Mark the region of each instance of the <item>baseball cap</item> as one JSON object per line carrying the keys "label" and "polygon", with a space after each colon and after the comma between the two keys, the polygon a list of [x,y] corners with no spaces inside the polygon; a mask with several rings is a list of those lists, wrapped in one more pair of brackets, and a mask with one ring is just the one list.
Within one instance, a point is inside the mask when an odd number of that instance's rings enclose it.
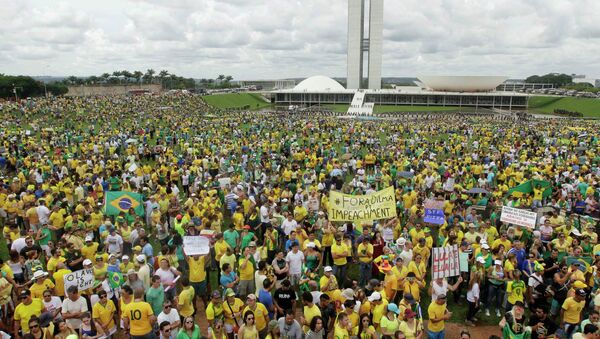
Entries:
{"label": "baseball cap", "polygon": [[255,294],[249,294],[247,297],[247,299],[257,300],[257,298]]}
{"label": "baseball cap", "polygon": [[23,290],[22,290],[19,295],[21,297],[26,297],[31,295],[31,292],[27,289]]}
{"label": "baseball cap", "polygon": [[141,263],[145,262],[145,255],[141,254],[136,256],[136,260]]}
{"label": "baseball cap", "polygon": [[368,298],[369,301],[371,302],[381,300],[381,294],[378,292],[373,292]]}
{"label": "baseball cap", "polygon": [[481,256],[479,257],[477,257],[477,262],[482,263],[480,264],[485,264],[485,259]]}
{"label": "baseball cap", "polygon": [[524,308],[524,303],[520,301],[516,301],[514,305],[515,306],[519,307]]}
{"label": "baseball cap", "polygon": [[483,243],[481,246],[482,249],[488,249],[489,251],[490,247],[487,243]]}
{"label": "baseball cap", "polygon": [[87,235],[85,238],[86,243],[88,241],[93,241],[93,235]]}
{"label": "baseball cap", "polygon": [[409,308],[406,309],[404,314],[405,318],[412,318],[416,317],[417,314]]}
{"label": "baseball cap", "polygon": [[352,288],[346,288],[348,289],[344,289],[341,293],[342,297],[343,297],[347,300],[354,300],[354,290],[350,289]]}
{"label": "baseball cap", "polygon": [[124,255],[122,258],[122,260],[129,260],[129,256],[128,255]]}
{"label": "baseball cap", "polygon": [[84,267],[85,266],[93,264],[91,263],[93,262],[89,259],[85,259],[83,262]]}
{"label": "baseball cap", "polygon": [[230,297],[230,296],[234,296],[236,295],[234,291],[230,288],[227,288],[225,291],[225,296]]}
{"label": "baseball cap", "polygon": [[256,243],[257,242],[251,241],[248,245],[248,247],[256,247],[257,246]]}
{"label": "baseball cap", "polygon": [[500,260],[495,260],[494,263],[496,265],[502,265],[502,261]]}
{"label": "baseball cap", "polygon": [[333,270],[331,266],[325,266],[324,268],[324,272],[332,272]]}
{"label": "baseball cap", "polygon": [[219,298],[221,297],[221,293],[217,290],[216,290],[212,292],[212,298]]}
{"label": "baseball cap", "polygon": [[412,294],[411,293],[407,293],[403,295],[403,299],[405,299],[409,304],[414,305],[416,302]]}
{"label": "baseball cap", "polygon": [[389,303],[387,307],[387,310],[393,312],[397,315],[400,313],[398,306],[394,303]]}
{"label": "baseball cap", "polygon": [[141,251],[142,249],[142,247],[138,245],[134,247],[133,250],[136,251]]}
{"label": "baseball cap", "polygon": [[584,289],[577,289],[576,292],[577,295],[584,297],[588,294],[587,293]]}

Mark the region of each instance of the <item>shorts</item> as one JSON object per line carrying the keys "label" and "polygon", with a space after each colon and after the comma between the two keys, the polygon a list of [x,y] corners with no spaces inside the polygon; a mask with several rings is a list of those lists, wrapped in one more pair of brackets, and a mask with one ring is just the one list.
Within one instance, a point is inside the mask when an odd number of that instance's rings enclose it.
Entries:
{"label": "shorts", "polygon": [[206,296],[207,294],[207,281],[205,280],[201,282],[190,282],[191,286],[194,288],[195,292],[196,295],[201,296]]}
{"label": "shorts", "polygon": [[299,284],[301,278],[301,274],[289,274],[288,278],[292,286],[295,286]]}
{"label": "shorts", "polygon": [[238,294],[241,296],[246,296],[249,294],[254,294],[256,291],[254,280],[240,280],[238,286]]}

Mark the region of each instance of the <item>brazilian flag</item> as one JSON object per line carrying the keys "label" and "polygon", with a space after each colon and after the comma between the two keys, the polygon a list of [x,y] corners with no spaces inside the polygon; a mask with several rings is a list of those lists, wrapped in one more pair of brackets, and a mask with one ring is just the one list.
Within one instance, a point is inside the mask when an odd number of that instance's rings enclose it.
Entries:
{"label": "brazilian flag", "polygon": [[131,207],[134,209],[136,214],[140,216],[144,216],[144,209],[143,198],[141,194],[132,192],[122,191],[110,191],[106,192],[105,199],[105,214],[111,216],[117,215],[121,212],[127,213]]}
{"label": "brazilian flag", "polygon": [[512,188],[508,190],[507,194],[510,195],[516,192],[523,194],[528,194],[532,193],[534,188],[539,184],[543,192],[543,198],[546,198],[552,195],[552,189],[550,181],[537,180],[533,179],[524,183]]}
{"label": "brazilian flag", "polygon": [[110,272],[107,272],[110,286],[114,289],[120,287],[124,282],[123,274],[119,272],[114,272],[108,271]]}

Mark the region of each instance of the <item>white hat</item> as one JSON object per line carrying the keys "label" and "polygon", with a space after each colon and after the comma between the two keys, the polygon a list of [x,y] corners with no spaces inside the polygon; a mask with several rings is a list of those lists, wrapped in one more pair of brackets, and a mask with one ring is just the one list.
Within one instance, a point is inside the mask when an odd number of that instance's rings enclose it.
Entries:
{"label": "white hat", "polygon": [[128,255],[124,255],[122,258],[122,260],[129,260],[129,256]]}
{"label": "white hat", "polygon": [[141,254],[140,254],[136,256],[136,260],[141,263],[145,262],[146,258],[145,255]]}
{"label": "white hat", "polygon": [[482,249],[490,249],[490,247],[487,243],[483,243],[481,246]]}
{"label": "white hat", "polygon": [[477,262],[484,264],[485,264],[485,259],[481,256],[479,257],[477,257]]}
{"label": "white hat", "polygon": [[287,200],[289,199],[285,198],[280,201],[283,203],[285,203],[289,201]]}
{"label": "white hat", "polygon": [[495,260],[494,263],[496,265],[502,265],[502,261],[500,260]]}
{"label": "white hat", "polygon": [[344,289],[341,293],[342,297],[343,297],[347,300],[354,300],[354,290],[350,288],[346,288],[348,289]]}
{"label": "white hat", "polygon": [[481,244],[479,245],[487,244],[487,242],[486,238],[481,238],[479,243]]}
{"label": "white hat", "polygon": [[570,233],[576,236],[581,236],[581,234],[578,229],[574,228],[573,227]]}
{"label": "white hat", "polygon": [[307,248],[315,248],[316,246],[314,242],[308,242],[306,245]]}
{"label": "white hat", "polygon": [[48,275],[48,273],[42,270],[38,270],[34,272],[32,280],[36,280],[36,279],[44,277]]}
{"label": "white hat", "polygon": [[371,302],[381,300],[381,295],[380,293],[375,291],[368,297],[368,300]]}
{"label": "white hat", "polygon": [[324,272],[332,272],[333,270],[331,266],[325,266],[324,268]]}
{"label": "white hat", "polygon": [[90,259],[86,259],[83,261],[83,265],[85,266],[88,265],[92,265],[92,261]]}
{"label": "white hat", "polygon": [[88,241],[93,241],[93,235],[89,234],[85,237],[85,241],[87,242]]}
{"label": "white hat", "polygon": [[402,237],[398,239],[397,238],[396,244],[399,246],[404,246],[406,242],[406,239]]}

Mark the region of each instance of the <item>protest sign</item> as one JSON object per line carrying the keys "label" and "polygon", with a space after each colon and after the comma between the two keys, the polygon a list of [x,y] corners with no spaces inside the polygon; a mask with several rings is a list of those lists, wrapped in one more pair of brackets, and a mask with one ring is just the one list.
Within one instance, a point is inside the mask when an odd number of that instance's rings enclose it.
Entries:
{"label": "protest sign", "polygon": [[440,225],[444,224],[445,215],[443,210],[444,200],[427,199],[424,203],[425,212],[423,220],[424,222],[429,223]]}
{"label": "protest sign", "polygon": [[229,177],[225,177],[223,178],[219,178],[218,180],[221,188],[223,189],[230,185],[231,183],[231,178]]}
{"label": "protest sign", "polygon": [[67,290],[70,286],[77,286],[79,292],[85,290],[92,288],[94,284],[94,273],[93,269],[83,269],[64,275],[64,283],[65,295]]}
{"label": "protest sign", "polygon": [[459,254],[459,260],[460,272],[469,272],[469,261],[468,263],[469,257],[469,253],[462,252],[460,253]]}
{"label": "protest sign", "polygon": [[535,228],[537,217],[537,213],[530,211],[514,208],[503,205],[500,221],[512,224],[519,225],[527,227],[531,229]]}
{"label": "protest sign", "polygon": [[392,186],[374,193],[366,195],[351,195],[330,191],[328,212],[330,221],[367,221],[391,218],[396,216],[396,203],[394,189]]}
{"label": "protest sign", "polygon": [[454,246],[438,247],[433,248],[432,263],[432,279],[442,278],[449,277],[457,276],[460,274],[459,251],[457,245],[452,245]]}
{"label": "protest sign", "polygon": [[209,253],[210,249],[210,242],[208,238],[203,236],[183,236],[183,249],[186,255],[190,256],[193,255],[204,255]]}

